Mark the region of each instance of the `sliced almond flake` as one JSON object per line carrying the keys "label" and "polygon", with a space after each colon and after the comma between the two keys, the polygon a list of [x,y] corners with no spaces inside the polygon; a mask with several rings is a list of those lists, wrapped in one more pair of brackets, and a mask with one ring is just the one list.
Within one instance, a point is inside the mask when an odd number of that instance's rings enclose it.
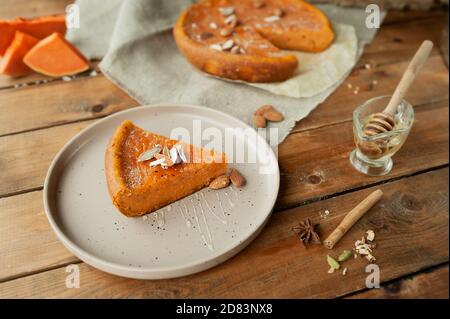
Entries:
{"label": "sliced almond flake", "polygon": [[154,158],[155,154],[157,154],[161,152],[161,146],[157,145],[151,149],[147,151],[146,151],[139,156],[137,160],[138,162],[142,162],[150,160]]}
{"label": "sliced almond flake", "polygon": [[152,167],[154,167],[162,164],[166,161],[165,160],[164,158],[161,158],[152,162],[150,162],[149,166]]}
{"label": "sliced almond flake", "polygon": [[279,16],[270,16],[265,18],[264,17],[264,21],[269,22],[274,22],[281,19],[280,18]]}
{"label": "sliced almond flake", "polygon": [[219,44],[213,44],[209,46],[211,49],[218,51],[223,51],[222,46]]}
{"label": "sliced almond flake", "polygon": [[181,159],[178,153],[178,152],[177,148],[173,147],[170,150],[170,158],[174,164],[178,164],[181,163]]}
{"label": "sliced almond flake", "polygon": [[328,271],[328,274],[331,274],[335,272],[335,268],[331,267]]}
{"label": "sliced almond flake", "polygon": [[209,25],[210,28],[213,29],[218,29],[218,25],[214,22],[211,22]]}
{"label": "sliced almond flake", "polygon": [[370,262],[376,261],[376,259],[373,255],[369,254],[364,257]]}
{"label": "sliced almond flake", "polygon": [[222,45],[222,49],[225,50],[227,50],[231,49],[234,45],[234,41],[232,39],[225,41]]}
{"label": "sliced almond flake", "polygon": [[244,48],[240,48],[239,51],[241,54],[245,54],[246,52]]}
{"label": "sliced almond flake", "polygon": [[237,54],[241,51],[240,50],[239,46],[235,45],[236,46],[233,46],[230,52],[233,54]]}
{"label": "sliced almond flake", "polygon": [[189,160],[184,152],[184,150],[181,144],[179,144],[175,145],[175,146],[181,159],[184,163],[187,163]]}
{"label": "sliced almond flake", "polygon": [[231,25],[234,26],[237,22],[237,17],[233,14],[229,16],[224,20],[225,24]]}
{"label": "sliced almond flake", "polygon": [[232,7],[220,7],[222,8],[218,8],[218,9],[220,13],[221,14],[225,16],[228,16],[233,14],[234,12],[234,8]]}
{"label": "sliced almond flake", "polygon": [[344,277],[347,273],[348,269],[349,268],[345,267],[342,272],[342,274]]}

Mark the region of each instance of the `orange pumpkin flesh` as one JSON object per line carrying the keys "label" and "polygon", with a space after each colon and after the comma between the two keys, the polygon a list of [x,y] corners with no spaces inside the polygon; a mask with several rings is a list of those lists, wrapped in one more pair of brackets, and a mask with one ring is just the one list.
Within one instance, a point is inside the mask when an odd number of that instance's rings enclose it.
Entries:
{"label": "orange pumpkin flesh", "polygon": [[56,77],[66,75],[71,75],[79,73],[89,69],[89,64],[87,59],[59,33],[55,33],[42,40],[27,53],[23,60],[25,64],[35,71],[46,75]]}
{"label": "orange pumpkin flesh", "polygon": [[12,76],[21,76],[29,74],[33,71],[22,61],[24,56],[40,41],[32,36],[22,32],[17,31],[11,44],[6,51],[0,65],[0,73]]}
{"label": "orange pumpkin flesh", "polygon": [[53,16],[47,16],[31,19],[17,18],[13,20],[0,20],[0,56],[3,56],[13,40],[16,31],[20,31],[39,39],[42,39],[50,35],[55,32],[58,32],[64,35],[66,31],[65,15],[55,15]]}

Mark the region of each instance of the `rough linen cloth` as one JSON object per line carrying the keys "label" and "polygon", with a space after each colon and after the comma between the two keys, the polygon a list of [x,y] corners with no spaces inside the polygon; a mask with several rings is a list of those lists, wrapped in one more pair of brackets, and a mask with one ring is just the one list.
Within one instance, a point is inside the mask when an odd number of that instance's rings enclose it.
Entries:
{"label": "rough linen cloth", "polygon": [[[164,103],[168,102],[208,106],[230,114],[251,124],[252,114],[257,107],[264,104],[274,104],[285,116],[285,120],[278,123],[270,123],[270,127],[278,127],[278,141],[270,141],[281,143],[293,128],[296,122],[306,117],[314,108],[325,100],[344,80],[350,72],[357,59],[353,63],[346,73],[332,84],[318,90],[319,93],[309,97],[297,98],[274,94],[262,89],[241,83],[226,81],[208,76],[192,67],[178,51],[172,36],[171,27],[181,11],[193,1],[187,0],[173,0],[169,1],[155,0],[76,0],[80,10],[80,29],[69,29],[67,37],[73,43],[89,58],[103,58],[99,67],[107,77],[140,103],[145,104]],[[349,8],[342,8],[330,5],[318,5],[327,15],[333,24],[344,24],[353,26],[358,41],[357,58],[361,55],[364,45],[372,40],[377,30],[367,28],[365,24],[366,14],[363,9]]]}

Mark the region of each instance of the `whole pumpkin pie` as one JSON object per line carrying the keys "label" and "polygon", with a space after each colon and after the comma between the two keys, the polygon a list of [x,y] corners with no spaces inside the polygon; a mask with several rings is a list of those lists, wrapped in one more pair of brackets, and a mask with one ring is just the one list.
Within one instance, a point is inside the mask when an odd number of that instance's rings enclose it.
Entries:
{"label": "whole pumpkin pie", "polygon": [[297,58],[294,54],[286,53],[280,50],[294,50],[310,52],[319,52],[325,50],[333,41],[334,35],[331,25],[327,17],[317,8],[300,0],[203,0],[191,6],[182,13],[175,25],[173,31],[176,44],[183,55],[195,66],[203,71],[213,75],[234,80],[242,80],[250,82],[273,82],[286,80],[294,74],[298,63]]}
{"label": "whole pumpkin pie", "polygon": [[226,158],[224,154],[200,148],[148,132],[136,126],[130,121],[124,121],[116,131],[107,147],[105,159],[105,171],[109,192],[113,202],[120,212],[129,217],[139,216],[150,213],[193,193],[209,185],[212,180],[219,176],[226,174],[227,168]]}

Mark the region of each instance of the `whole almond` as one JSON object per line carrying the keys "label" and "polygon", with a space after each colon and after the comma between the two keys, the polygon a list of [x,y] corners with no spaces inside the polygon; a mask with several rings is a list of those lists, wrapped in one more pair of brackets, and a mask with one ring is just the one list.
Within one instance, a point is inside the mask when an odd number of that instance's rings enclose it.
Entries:
{"label": "whole almond", "polygon": [[271,105],[264,105],[262,106],[256,110],[254,114],[261,115],[262,115],[267,111],[272,110],[275,108]]}
{"label": "whole almond", "polygon": [[264,116],[256,114],[254,114],[253,117],[253,123],[256,128],[265,128],[266,126],[266,120]]}
{"label": "whole almond", "polygon": [[274,109],[270,110],[269,110],[263,113],[263,116],[266,120],[274,122],[279,122],[284,120],[284,118],[283,114],[278,111]]}
{"label": "whole almond", "polygon": [[221,189],[226,187],[230,184],[230,180],[229,176],[225,175],[221,175],[223,176],[220,176],[215,179],[210,183],[209,188],[212,189],[216,190]]}
{"label": "whole almond", "polygon": [[230,173],[230,178],[231,182],[234,186],[238,188],[242,187],[246,184],[246,180],[238,170],[234,169],[232,169]]}

